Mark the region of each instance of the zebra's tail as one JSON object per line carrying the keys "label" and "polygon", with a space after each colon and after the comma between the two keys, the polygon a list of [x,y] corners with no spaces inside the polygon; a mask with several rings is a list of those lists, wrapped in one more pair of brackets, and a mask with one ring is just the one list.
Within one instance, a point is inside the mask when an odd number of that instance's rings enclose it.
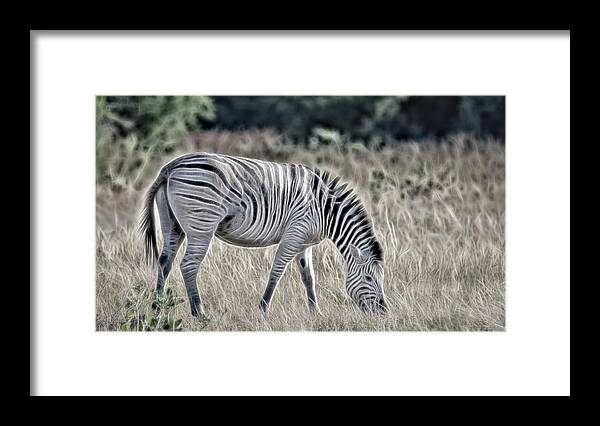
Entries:
{"label": "zebra's tail", "polygon": [[139,230],[144,239],[145,245],[145,256],[149,264],[152,265],[157,261],[158,257],[157,239],[156,235],[154,213],[154,202],[156,194],[160,187],[166,182],[167,178],[166,170],[163,169],[147,191],[142,212],[139,226]]}

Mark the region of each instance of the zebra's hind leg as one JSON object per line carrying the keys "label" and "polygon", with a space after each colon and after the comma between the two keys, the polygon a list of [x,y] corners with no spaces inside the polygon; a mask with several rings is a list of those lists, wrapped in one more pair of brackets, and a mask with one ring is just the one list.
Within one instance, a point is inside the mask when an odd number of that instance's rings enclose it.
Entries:
{"label": "zebra's hind leg", "polygon": [[278,247],[271,270],[269,280],[265,291],[259,306],[261,310],[266,314],[269,310],[270,304],[275,290],[287,266],[290,262],[302,249],[296,244],[288,242],[284,241]]}
{"label": "zebra's hind leg", "polygon": [[214,234],[213,232],[197,233],[192,236],[188,235],[187,248],[181,263],[181,271],[185,284],[192,315],[201,319],[206,317],[200,296],[198,290],[196,280],[198,270],[208,250]]}
{"label": "zebra's hind leg", "polygon": [[305,287],[308,300],[309,311],[313,314],[320,314],[320,310],[318,306],[315,288],[315,278],[312,260],[312,247],[307,247],[305,250],[296,256],[296,261],[300,269],[302,280]]}
{"label": "zebra's hind leg", "polygon": [[165,188],[161,188],[157,193],[156,198],[163,238],[163,248],[158,260],[157,271],[157,275],[156,292],[158,296],[163,296],[165,284],[171,270],[174,259],[185,235],[176,220],[168,205]]}

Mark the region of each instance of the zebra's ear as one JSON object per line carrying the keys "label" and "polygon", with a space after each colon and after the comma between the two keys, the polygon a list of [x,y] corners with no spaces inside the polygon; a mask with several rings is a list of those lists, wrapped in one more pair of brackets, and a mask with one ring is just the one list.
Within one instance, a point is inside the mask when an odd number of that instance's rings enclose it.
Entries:
{"label": "zebra's ear", "polygon": [[365,263],[368,257],[366,253],[355,246],[354,245],[350,245],[350,250],[351,254],[358,263]]}

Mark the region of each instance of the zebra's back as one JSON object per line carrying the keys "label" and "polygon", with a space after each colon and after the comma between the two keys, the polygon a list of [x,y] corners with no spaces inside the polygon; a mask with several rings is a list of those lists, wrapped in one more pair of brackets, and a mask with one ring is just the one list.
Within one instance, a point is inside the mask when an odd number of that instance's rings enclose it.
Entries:
{"label": "zebra's back", "polygon": [[172,207],[181,222],[185,222],[191,232],[209,232],[211,227],[217,226],[215,234],[220,239],[232,244],[248,247],[263,247],[279,243],[286,230],[309,216],[313,200],[311,189],[314,173],[303,165],[278,163],[224,155],[204,153],[196,153],[177,158],[165,166],[168,177],[168,196]]}

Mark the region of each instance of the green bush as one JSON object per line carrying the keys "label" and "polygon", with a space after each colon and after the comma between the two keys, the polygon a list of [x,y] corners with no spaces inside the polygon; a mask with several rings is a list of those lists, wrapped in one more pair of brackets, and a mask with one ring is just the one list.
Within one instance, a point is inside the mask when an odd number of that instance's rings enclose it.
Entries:
{"label": "green bush", "polygon": [[173,150],[182,139],[190,132],[215,119],[215,107],[210,97],[196,96],[98,96],[96,100],[96,172],[97,183],[108,183],[116,189],[138,185],[151,161]]}

